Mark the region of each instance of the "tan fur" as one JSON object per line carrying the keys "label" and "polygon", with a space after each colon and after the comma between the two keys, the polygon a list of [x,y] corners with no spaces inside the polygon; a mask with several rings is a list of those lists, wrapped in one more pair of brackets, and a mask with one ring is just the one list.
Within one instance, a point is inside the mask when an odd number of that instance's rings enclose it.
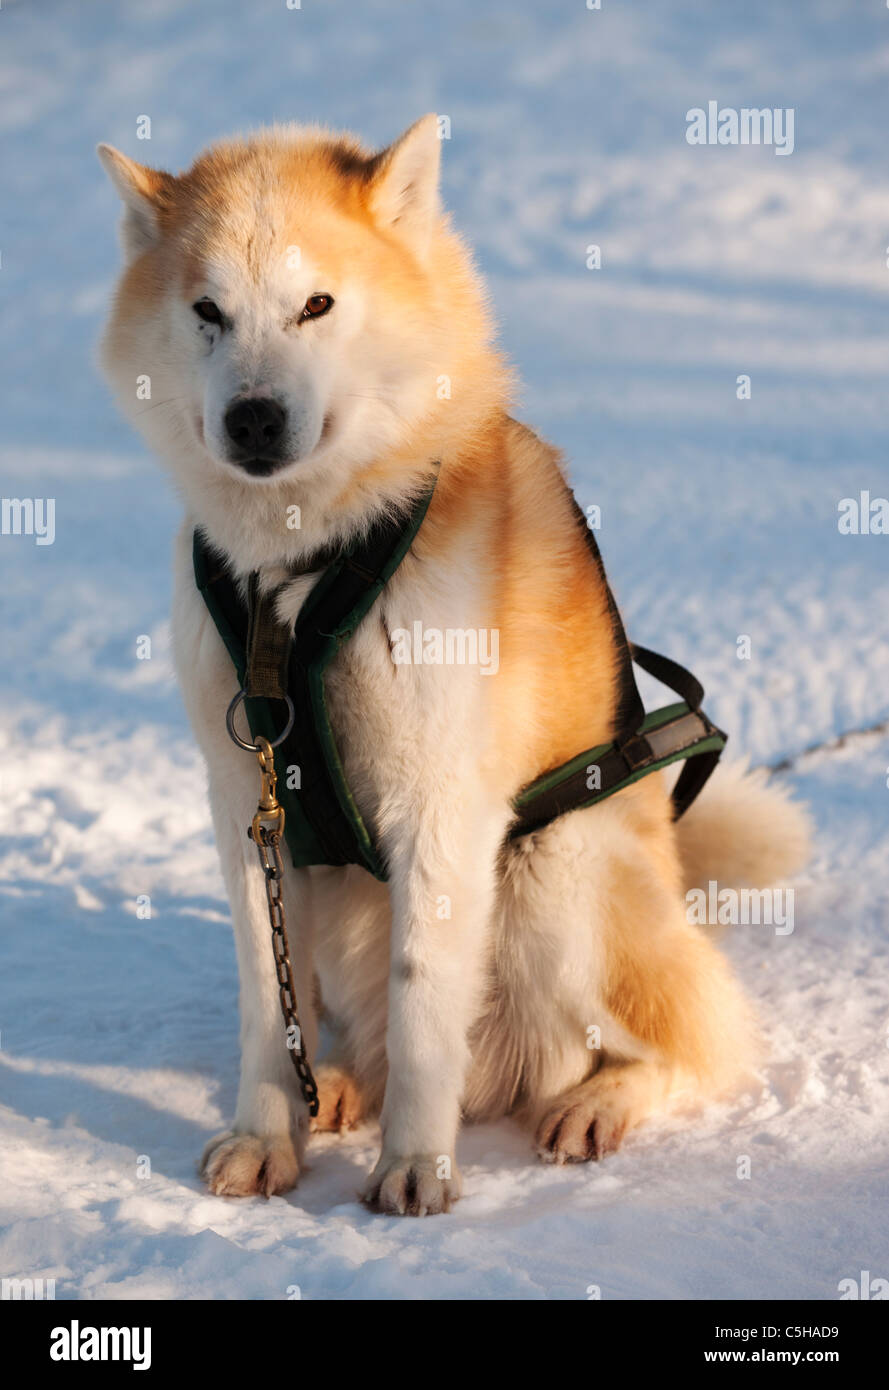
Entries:
{"label": "tan fur", "polygon": [[[653,777],[504,849],[512,795],[532,778],[614,735],[617,659],[605,592],[568,499],[559,454],[508,415],[512,377],[494,347],[485,294],[465,248],[438,207],[435,121],[428,116],[380,155],[326,131],[283,128],[217,146],[180,177],[150,172],[105,147],[102,157],[126,204],[125,268],[105,338],[104,364],[124,406],[173,472],[188,509],[178,553],[174,640],[186,703],[209,766],[214,819],[235,922],[242,982],[243,1062],[235,1128],[209,1145],[202,1170],[216,1193],[284,1190],[295,1181],[308,1126],[283,1055],[260,887],[242,835],[255,798],[255,768],[225,740],[223,714],[235,677],[189,575],[188,536],[198,523],[241,575],[257,569],[269,585],[316,547],[360,533],[376,515],[412,497],[439,467],[434,500],[409,555],[328,675],[328,701],[349,784],[391,867],[388,889],[357,869],[289,872],[285,890],[301,1001],[316,971],[326,1011],[339,1032],[336,1058],[319,1072],[323,1098],[316,1128],[342,1129],[382,1110],[383,1150],[366,1192],[372,1206],[395,1213],[445,1211],[461,1192],[454,1150],[459,1117],[523,1116],[544,1159],[563,1162],[601,1156],[680,1088],[708,1095],[742,1076],[757,1053],[748,1007],[721,954],[685,916],[684,883],[721,867],[756,882],[786,873],[803,858],[807,830],[798,810],[757,781],[727,777],[728,796],[708,791],[676,834],[664,781]],[[219,418],[229,392],[280,393],[303,422],[293,457],[271,478],[249,479],[222,452]],[[394,666],[390,633],[420,618],[428,625],[497,629],[500,671]],[[203,332],[190,306],[203,295],[223,299],[231,329]],[[302,325],[298,310],[308,294],[332,293],[335,309],[316,324]],[[294,619],[313,581],[297,578],[278,600],[282,619]],[[153,404],[141,409],[133,396],[138,373],[152,376]],[[289,531],[281,519],[293,503],[302,509],[302,529]]]}

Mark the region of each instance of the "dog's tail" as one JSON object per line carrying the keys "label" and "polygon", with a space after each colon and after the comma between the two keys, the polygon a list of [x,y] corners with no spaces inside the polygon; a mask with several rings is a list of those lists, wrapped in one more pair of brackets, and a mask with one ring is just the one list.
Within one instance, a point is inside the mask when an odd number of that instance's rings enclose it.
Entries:
{"label": "dog's tail", "polygon": [[701,795],[678,822],[678,840],[685,889],[703,887],[712,881],[728,887],[765,887],[786,882],[805,866],[811,853],[812,823],[806,808],[792,800],[786,787],[770,781],[767,769],[748,770],[746,760],[719,765]]}

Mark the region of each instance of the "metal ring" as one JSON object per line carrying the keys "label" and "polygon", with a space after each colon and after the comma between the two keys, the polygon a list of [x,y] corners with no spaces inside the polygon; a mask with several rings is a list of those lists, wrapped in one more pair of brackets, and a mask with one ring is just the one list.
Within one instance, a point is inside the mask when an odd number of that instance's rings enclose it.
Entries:
{"label": "metal ring", "polygon": [[[226,724],[229,735],[238,746],[247,751],[254,752],[258,751],[258,745],[244,741],[238,734],[234,726],[234,716],[240,704],[246,697],[246,689],[241,689],[230,702],[226,714]],[[281,697],[286,703],[288,711],[288,719],[284,729],[276,739],[270,742],[270,747],[275,748],[282,744],[292,730],[295,719],[295,710],[293,702],[289,695],[285,695]]]}

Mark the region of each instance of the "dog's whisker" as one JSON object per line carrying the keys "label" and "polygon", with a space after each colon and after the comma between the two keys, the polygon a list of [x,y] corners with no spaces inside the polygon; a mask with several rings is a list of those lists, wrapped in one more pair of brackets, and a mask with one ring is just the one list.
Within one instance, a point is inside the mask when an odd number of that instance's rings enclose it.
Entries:
{"label": "dog's whisker", "polygon": [[135,412],[138,417],[148,412],[161,406],[181,403],[186,399],[183,395],[178,397],[168,398],[155,402],[147,406],[142,410]]}

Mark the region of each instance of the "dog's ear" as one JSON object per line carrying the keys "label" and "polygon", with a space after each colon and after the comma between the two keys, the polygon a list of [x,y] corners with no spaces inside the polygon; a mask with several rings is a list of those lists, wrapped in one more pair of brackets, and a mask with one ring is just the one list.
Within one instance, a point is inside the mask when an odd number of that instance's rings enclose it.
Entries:
{"label": "dog's ear", "polygon": [[370,204],[374,216],[380,226],[390,228],[407,241],[421,257],[425,255],[433,227],[440,210],[438,190],[440,158],[440,144],[436,114],[427,114],[410,127],[400,138],[375,158],[372,171]]}
{"label": "dog's ear", "polygon": [[174,180],[173,176],[138,163],[108,144],[100,144],[97,148],[97,155],[124,204],[125,212],[122,228],[122,240],[126,259],[131,260],[156,243],[160,235],[160,214],[169,197]]}

